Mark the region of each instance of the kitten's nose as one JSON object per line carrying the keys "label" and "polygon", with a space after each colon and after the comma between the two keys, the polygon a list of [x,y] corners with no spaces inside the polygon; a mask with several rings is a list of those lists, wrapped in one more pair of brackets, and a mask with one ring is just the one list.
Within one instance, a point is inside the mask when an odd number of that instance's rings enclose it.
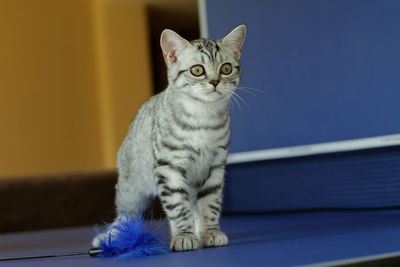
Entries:
{"label": "kitten's nose", "polygon": [[213,85],[214,87],[218,87],[216,86],[218,85],[220,81],[218,80],[210,80],[209,83]]}

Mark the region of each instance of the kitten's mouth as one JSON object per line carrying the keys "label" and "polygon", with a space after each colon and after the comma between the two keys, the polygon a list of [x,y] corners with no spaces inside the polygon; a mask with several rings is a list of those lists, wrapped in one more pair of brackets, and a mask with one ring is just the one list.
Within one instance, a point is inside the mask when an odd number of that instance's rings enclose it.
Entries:
{"label": "kitten's mouth", "polygon": [[220,94],[218,95],[222,95],[222,93],[215,88],[215,89],[211,91],[208,93],[206,94],[209,95],[215,93]]}

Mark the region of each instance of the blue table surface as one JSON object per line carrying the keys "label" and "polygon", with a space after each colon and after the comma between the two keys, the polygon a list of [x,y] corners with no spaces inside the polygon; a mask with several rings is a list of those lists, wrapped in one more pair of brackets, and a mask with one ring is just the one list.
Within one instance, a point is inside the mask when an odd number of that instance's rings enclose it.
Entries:
{"label": "blue table surface", "polygon": [[[392,252],[400,251],[400,210],[383,210],[385,211],[341,212],[319,212],[253,215],[231,215],[222,217],[222,228],[229,235],[230,243],[226,247],[207,249],[141,258],[128,262],[101,259],[84,256],[0,262],[0,266],[116,266],[120,265],[143,266],[202,266],[291,266],[312,264],[335,260],[339,260]],[[6,234],[0,235],[0,257],[24,255],[33,255],[49,253],[60,253],[87,250],[94,232],[92,227],[80,227],[42,231]]]}

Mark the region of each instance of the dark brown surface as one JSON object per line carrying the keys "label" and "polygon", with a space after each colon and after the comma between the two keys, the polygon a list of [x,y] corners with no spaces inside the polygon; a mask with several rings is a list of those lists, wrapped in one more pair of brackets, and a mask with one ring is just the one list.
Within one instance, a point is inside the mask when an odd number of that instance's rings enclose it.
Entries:
{"label": "dark brown surface", "polygon": [[[0,209],[2,213],[0,224],[0,232],[20,231],[62,227],[99,224],[112,221],[115,215],[114,201],[115,193],[115,184],[117,180],[117,173],[114,171],[101,171],[97,172],[74,173],[53,175],[4,178],[0,179]],[[159,201],[156,199],[145,213],[144,218],[161,218],[162,214]]]}
{"label": "dark brown surface", "polygon": [[108,221],[114,217],[114,186],[117,176],[116,172],[112,171],[102,172],[65,174],[53,175],[48,175],[40,177],[26,177],[4,178],[0,179],[0,209],[2,212],[0,223],[0,232],[28,230],[81,225],[94,224],[100,223]]}
{"label": "dark brown surface", "polygon": [[2,212],[0,223],[0,232],[28,230],[93,224],[100,223],[111,220],[114,216],[114,187],[117,175],[115,171],[104,171],[100,172],[62,174],[56,175],[47,175],[39,177],[22,177],[4,178],[0,179],[0,209]]}

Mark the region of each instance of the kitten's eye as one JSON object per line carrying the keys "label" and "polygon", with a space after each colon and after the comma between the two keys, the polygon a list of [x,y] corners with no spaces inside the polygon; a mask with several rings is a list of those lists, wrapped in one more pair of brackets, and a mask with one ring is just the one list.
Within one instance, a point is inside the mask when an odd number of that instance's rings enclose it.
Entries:
{"label": "kitten's eye", "polygon": [[222,65],[220,69],[220,72],[225,75],[229,75],[232,71],[232,65],[230,63],[226,63]]}
{"label": "kitten's eye", "polygon": [[204,68],[202,67],[204,66],[199,65],[195,65],[193,66],[192,66],[190,70],[192,75],[197,77],[203,75],[205,72]]}

